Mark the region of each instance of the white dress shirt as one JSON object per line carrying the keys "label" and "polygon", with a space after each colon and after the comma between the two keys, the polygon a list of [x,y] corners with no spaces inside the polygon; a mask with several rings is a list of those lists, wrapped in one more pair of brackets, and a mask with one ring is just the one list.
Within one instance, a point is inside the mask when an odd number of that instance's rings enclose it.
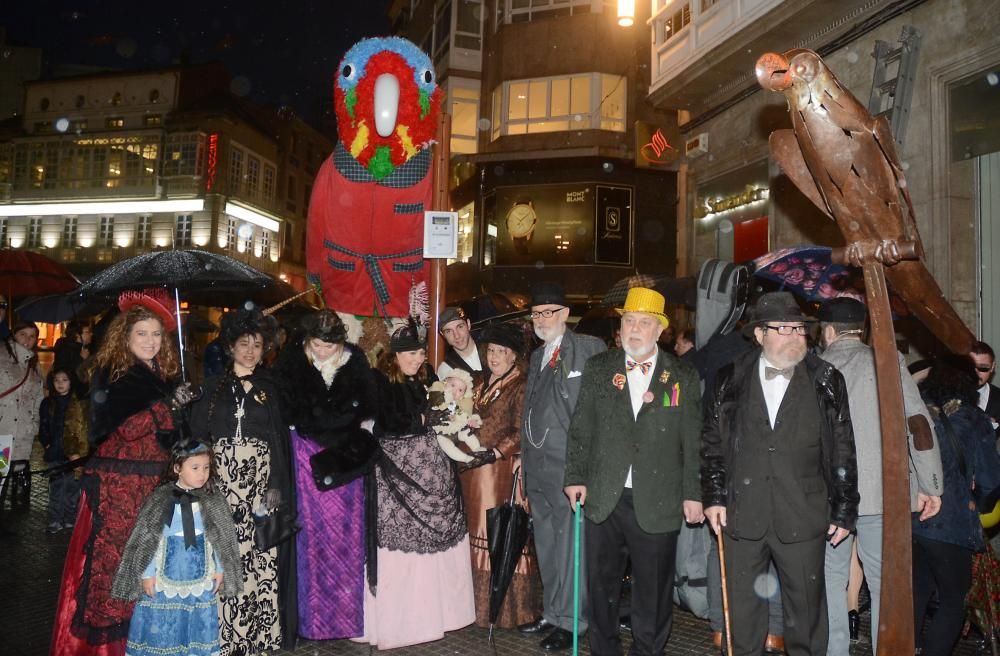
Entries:
{"label": "white dress shirt", "polygon": [[978,400],[978,406],[981,410],[985,411],[989,398],[989,391],[990,393],[989,383],[987,383],[978,388],[979,399]]}
{"label": "white dress shirt", "polygon": [[765,367],[772,367],[777,368],[762,355],[759,360],[758,372],[768,412],[770,424],[773,430],[780,406],[786,391],[791,380],[780,375],[775,377],[771,380],[767,380],[765,374]]}
{"label": "white dress shirt", "polygon": [[[633,417],[636,418],[643,404],[642,398],[647,391],[650,383],[652,379],[658,354],[658,349],[656,349],[651,357],[641,362],[647,362],[651,363],[647,373],[643,373],[641,367],[636,367],[626,373],[631,404],[633,412]],[[632,488],[632,467],[630,466],[625,485],[626,488]],[[626,363],[633,359],[626,355]]]}
{"label": "white dress shirt", "polygon": [[[483,370],[483,368],[478,349],[474,343],[470,356],[465,356],[460,353],[458,354],[474,371],[478,372]],[[447,376],[454,368],[446,362],[442,360],[436,373],[439,380],[444,380]]]}
{"label": "white dress shirt", "polygon": [[550,342],[545,344],[540,371],[543,371],[550,361],[554,352],[561,344],[563,333]]}

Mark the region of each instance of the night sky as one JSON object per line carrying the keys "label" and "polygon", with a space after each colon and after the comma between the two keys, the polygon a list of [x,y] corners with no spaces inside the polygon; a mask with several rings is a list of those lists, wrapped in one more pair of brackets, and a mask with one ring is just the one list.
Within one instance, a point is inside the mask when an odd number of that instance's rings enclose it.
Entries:
{"label": "night sky", "polygon": [[388,34],[387,0],[286,0],[279,2],[215,0],[178,0],[163,2],[108,0],[14,0],[6,2],[0,24],[6,27],[8,44],[43,48],[45,76],[77,67],[97,67],[118,70],[143,70],[183,63],[224,62],[232,77],[231,89],[236,93],[271,105],[288,105],[317,127],[324,99],[332,95],[333,74],[341,56],[359,38]]}

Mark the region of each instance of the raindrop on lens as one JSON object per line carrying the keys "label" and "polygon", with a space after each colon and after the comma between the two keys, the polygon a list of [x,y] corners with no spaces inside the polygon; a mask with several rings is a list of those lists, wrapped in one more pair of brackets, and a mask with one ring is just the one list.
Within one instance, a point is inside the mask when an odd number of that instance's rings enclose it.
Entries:
{"label": "raindrop on lens", "polygon": [[855,221],[851,221],[849,225],[849,226],[852,231],[856,231],[860,228],[859,224]]}
{"label": "raindrop on lens", "polygon": [[246,76],[235,76],[230,83],[230,90],[235,95],[243,97],[249,95],[251,88],[251,82]]}
{"label": "raindrop on lens", "polygon": [[609,173],[613,172],[614,168],[614,167],[613,163],[609,162],[604,162],[602,165],[602,169],[605,173]]}
{"label": "raindrop on lens", "polygon": [[244,309],[247,311],[251,311],[255,308],[255,304],[251,301],[249,300],[244,303]]}
{"label": "raindrop on lens", "polygon": [[68,119],[64,118],[59,118],[55,123],[55,127],[57,131],[62,132],[67,132],[70,123]]}
{"label": "raindrop on lens", "polygon": [[546,266],[543,260],[537,260],[535,264],[536,269],[542,269]]}
{"label": "raindrop on lens", "polygon": [[107,398],[107,394],[105,390],[99,390],[93,393],[93,400],[97,403],[102,403],[106,402]]}
{"label": "raindrop on lens", "polygon": [[776,578],[770,572],[757,576],[754,582],[754,591],[757,596],[762,599],[770,599],[777,593],[778,587]]}
{"label": "raindrop on lens", "polygon": [[136,42],[130,38],[121,38],[116,45],[116,51],[119,56],[128,59],[135,55],[137,48]]}
{"label": "raindrop on lens", "polygon": [[1000,82],[1000,75],[994,72],[989,72],[986,76],[987,83],[993,86],[997,86]]}
{"label": "raindrop on lens", "polygon": [[490,119],[486,118],[480,118],[477,125],[479,130],[484,132],[490,130],[492,124]]}
{"label": "raindrop on lens", "polygon": [[847,61],[852,64],[857,62],[859,58],[857,54],[858,53],[856,53],[852,51],[847,54]]}

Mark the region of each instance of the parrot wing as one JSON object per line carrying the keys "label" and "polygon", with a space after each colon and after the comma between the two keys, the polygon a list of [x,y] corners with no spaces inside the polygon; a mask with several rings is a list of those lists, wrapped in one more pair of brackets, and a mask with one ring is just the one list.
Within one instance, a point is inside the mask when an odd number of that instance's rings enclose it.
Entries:
{"label": "parrot wing", "polygon": [[824,197],[822,190],[817,187],[815,180],[805,161],[794,131],[790,129],[783,129],[772,132],[769,139],[771,152],[778,165],[800,191],[821,211],[830,218],[834,218]]}

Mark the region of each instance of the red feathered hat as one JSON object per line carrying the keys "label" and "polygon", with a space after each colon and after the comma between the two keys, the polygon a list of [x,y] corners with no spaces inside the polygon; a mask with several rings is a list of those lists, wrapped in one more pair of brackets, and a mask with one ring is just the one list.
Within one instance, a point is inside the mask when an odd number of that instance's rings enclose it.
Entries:
{"label": "red feathered hat", "polygon": [[173,298],[169,295],[166,289],[160,288],[152,288],[138,291],[133,290],[125,291],[120,295],[118,303],[119,309],[124,313],[136,305],[142,306],[157,315],[161,320],[165,329],[169,332],[175,331],[177,327],[175,315],[176,305]]}

